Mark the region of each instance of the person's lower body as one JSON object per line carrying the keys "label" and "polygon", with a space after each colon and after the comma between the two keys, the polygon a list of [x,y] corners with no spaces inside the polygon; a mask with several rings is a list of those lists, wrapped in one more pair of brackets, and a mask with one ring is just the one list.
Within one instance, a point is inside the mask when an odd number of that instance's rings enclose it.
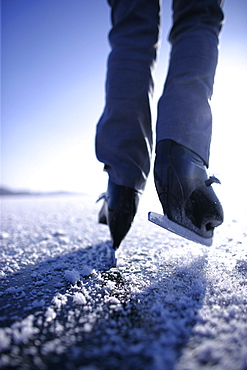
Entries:
{"label": "person's lower body", "polygon": [[[106,101],[104,111],[97,125],[96,142],[96,156],[104,165],[104,169],[108,172],[109,178],[108,189],[99,221],[108,224],[112,235],[114,248],[117,248],[129,229],[136,213],[139,195],[144,189],[149,172],[152,147],[152,132],[149,99],[153,89],[152,68],[156,58],[160,19],[160,0],[108,0],[112,10],[112,29],[109,35],[112,50],[109,57],[106,84]],[[167,140],[185,148],[194,153],[199,157],[204,166],[208,166],[212,121],[210,106],[208,102],[212,94],[214,78],[218,55],[218,37],[223,17],[220,2],[216,0],[200,1],[173,0],[174,21],[170,36],[172,47],[169,69],[163,93],[158,105],[158,114],[156,130],[157,148],[167,144]],[[167,212],[167,197],[163,195],[177,190],[170,188],[170,167],[165,164],[171,159],[156,153],[155,168],[155,182],[158,194],[165,213]],[[197,182],[188,180],[193,183],[183,203],[187,202],[196,189]],[[119,222],[122,226],[121,236],[117,242],[114,233]],[[161,161],[168,172],[159,174]],[[207,220],[207,224],[217,226],[215,222]],[[175,222],[184,222],[171,216]],[[123,207],[123,199],[128,206]],[[129,201],[125,201],[127,192]],[[224,218],[217,214],[217,219]],[[166,153],[166,149],[158,152]]]}

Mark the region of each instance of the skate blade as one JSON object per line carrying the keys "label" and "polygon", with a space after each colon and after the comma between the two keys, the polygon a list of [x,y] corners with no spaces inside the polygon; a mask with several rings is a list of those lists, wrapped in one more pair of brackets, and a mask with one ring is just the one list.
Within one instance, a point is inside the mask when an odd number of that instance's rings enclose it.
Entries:
{"label": "skate blade", "polygon": [[112,243],[109,243],[108,256],[108,258],[110,265],[111,268],[116,268],[117,264],[116,251],[112,246]]}
{"label": "skate blade", "polygon": [[117,266],[117,259],[115,254],[116,252],[113,248],[111,251],[111,263],[113,268],[116,268]]}
{"label": "skate blade", "polygon": [[148,220],[161,227],[180,236],[196,243],[198,243],[207,246],[211,246],[213,241],[212,238],[205,238],[182,226],[168,219],[169,218],[165,215],[161,215],[154,212],[149,212],[148,216]]}

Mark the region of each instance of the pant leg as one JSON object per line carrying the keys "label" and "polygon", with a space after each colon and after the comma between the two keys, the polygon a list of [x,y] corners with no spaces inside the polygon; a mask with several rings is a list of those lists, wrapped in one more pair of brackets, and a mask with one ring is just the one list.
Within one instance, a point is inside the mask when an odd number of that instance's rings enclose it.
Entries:
{"label": "pant leg", "polygon": [[114,183],[130,187],[140,191],[144,189],[146,181],[150,168],[150,161],[152,146],[152,139],[151,118],[149,100],[153,88],[152,69],[156,56],[156,52],[159,33],[159,25],[160,11],[159,0],[108,0],[111,7],[112,28],[109,35],[109,39],[112,50],[109,56],[106,83],[106,98],[104,111],[97,125],[96,136],[96,154],[98,159],[105,164],[105,169]]}
{"label": "pant leg", "polygon": [[157,128],[157,142],[166,139],[171,139],[185,146],[198,154],[208,167],[210,145],[212,128],[212,117],[209,103],[213,90],[214,77],[218,58],[218,38],[223,19],[222,6],[222,1],[218,0],[173,0],[173,26],[171,30],[169,39],[172,46],[168,73],[163,93],[159,101],[158,107]]}

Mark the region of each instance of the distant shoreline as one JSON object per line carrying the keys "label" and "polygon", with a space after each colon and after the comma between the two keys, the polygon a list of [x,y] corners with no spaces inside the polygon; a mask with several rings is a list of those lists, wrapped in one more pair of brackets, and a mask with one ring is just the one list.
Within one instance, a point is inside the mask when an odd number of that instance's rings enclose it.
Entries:
{"label": "distant shoreline", "polygon": [[21,191],[15,190],[11,190],[6,188],[0,187],[0,197],[11,196],[58,196],[77,195],[86,195],[83,193],[74,192],[64,191],[57,191],[43,192]]}

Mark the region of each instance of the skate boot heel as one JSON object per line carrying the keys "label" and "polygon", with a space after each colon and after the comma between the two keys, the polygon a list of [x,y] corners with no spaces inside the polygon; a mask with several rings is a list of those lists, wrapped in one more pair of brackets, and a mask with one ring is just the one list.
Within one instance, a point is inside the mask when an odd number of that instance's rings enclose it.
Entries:
{"label": "skate boot heel", "polygon": [[198,230],[198,233],[205,237],[213,237],[214,228],[222,224],[223,220],[223,210],[221,205],[212,188],[204,186],[204,187],[200,189],[196,189],[189,198],[186,203],[185,208],[185,212],[186,216]]}

